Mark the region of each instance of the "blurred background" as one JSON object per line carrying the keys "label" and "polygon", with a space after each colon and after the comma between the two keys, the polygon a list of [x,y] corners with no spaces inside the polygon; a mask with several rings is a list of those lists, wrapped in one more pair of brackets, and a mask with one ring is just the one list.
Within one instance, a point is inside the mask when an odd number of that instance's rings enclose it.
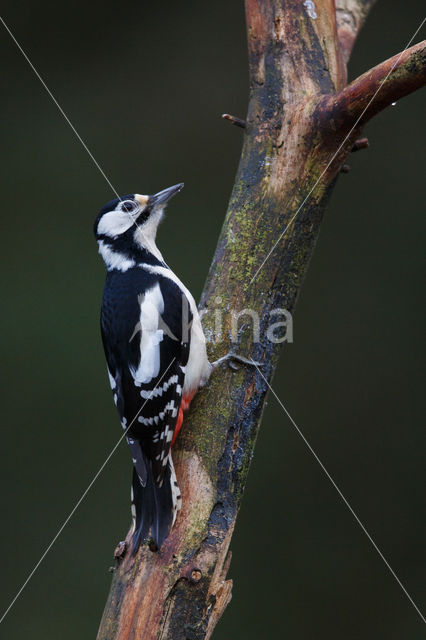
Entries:
{"label": "blurred background", "polygon": [[[424,93],[416,93],[377,117],[366,129],[371,147],[350,157],[351,172],[339,178],[294,318],[294,344],[287,345],[273,383],[275,390],[420,608],[425,605],[424,431],[422,427],[422,257],[424,246]],[[92,234],[92,224],[99,207],[114,195],[2,26],[0,36],[2,98],[0,109],[2,199],[1,340],[2,375],[1,526],[2,571],[0,609],[4,611],[121,435],[108,384],[98,325],[104,270]],[[219,119],[222,111],[245,117],[248,86],[243,2],[69,2],[65,4],[3,0],[3,17],[119,193],[151,193],[184,179],[186,187],[172,203],[158,241],[171,266],[199,298],[224,216],[240,154],[243,132]],[[423,639],[424,627],[418,615],[272,396],[267,406],[232,547],[233,600],[216,630],[215,640],[291,637],[298,640]],[[94,638],[110,586],[112,550],[128,529],[130,468],[125,444],[121,445],[1,625],[0,635],[9,640]],[[351,78],[402,49],[423,18],[422,3],[385,0],[376,4],[358,41],[350,67]]]}

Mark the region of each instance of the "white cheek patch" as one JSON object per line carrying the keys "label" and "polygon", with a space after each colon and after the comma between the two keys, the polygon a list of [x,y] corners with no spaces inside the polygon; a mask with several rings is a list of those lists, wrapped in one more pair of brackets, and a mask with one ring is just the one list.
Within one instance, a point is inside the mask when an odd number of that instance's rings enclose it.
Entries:
{"label": "white cheek patch", "polygon": [[105,235],[113,238],[126,232],[134,223],[134,219],[128,212],[119,210],[114,210],[103,215],[99,222],[97,230],[99,235]]}

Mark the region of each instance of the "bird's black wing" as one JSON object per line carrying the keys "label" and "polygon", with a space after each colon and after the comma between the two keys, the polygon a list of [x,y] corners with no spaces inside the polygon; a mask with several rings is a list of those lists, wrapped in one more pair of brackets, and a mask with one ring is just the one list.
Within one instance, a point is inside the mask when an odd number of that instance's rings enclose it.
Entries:
{"label": "bird's black wing", "polygon": [[150,273],[140,267],[123,272],[109,272],[104,292],[101,319],[102,334],[112,389],[123,428],[128,430],[127,437],[136,471],[144,487],[147,481],[147,462],[151,467],[156,486],[161,486],[167,466],[171,443],[179,414],[184,380],[184,368],[189,356],[191,312],[186,296],[174,282],[168,278]]}

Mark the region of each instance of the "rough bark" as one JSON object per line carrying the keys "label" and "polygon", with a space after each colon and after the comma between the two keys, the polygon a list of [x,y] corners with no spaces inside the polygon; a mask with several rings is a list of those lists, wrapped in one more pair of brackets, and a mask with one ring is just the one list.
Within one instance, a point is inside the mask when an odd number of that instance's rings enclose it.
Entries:
{"label": "rough bark", "polygon": [[[346,87],[346,62],[358,31],[372,2],[350,0],[338,2],[337,22],[334,0],[316,0],[315,5],[297,0],[246,0],[250,79],[250,98],[241,159],[226,217],[200,304],[208,310],[203,320],[211,359],[221,356],[229,349],[230,311],[251,308],[260,315],[260,342],[253,343],[250,331],[243,331],[235,350],[262,363],[262,375],[271,380],[282,346],[271,342],[266,335],[272,309],[283,308],[292,312],[314,248],[327,201],[343,162],[358,138],[363,121],[351,132],[338,154],[334,154],[347,133],[348,125],[389,70],[389,60]],[[158,554],[145,546],[132,558],[123,545],[117,550],[117,566],[97,640],[199,640],[209,638],[231,597],[232,581],[226,578],[230,560],[229,547],[257,435],[268,387],[256,368],[244,367],[235,372],[225,368],[215,373],[207,387],[196,396],[173,453],[184,505],[171,534]],[[403,55],[401,62],[385,83],[383,98],[372,109],[371,114],[424,83],[421,77],[423,43]],[[221,338],[215,333],[215,309],[223,313],[225,329]],[[345,15],[352,15],[350,43]],[[395,80],[402,72],[405,81]]]}
{"label": "rough bark", "polygon": [[345,64],[347,64],[358,34],[366,19],[371,8],[375,4],[376,0],[336,0],[336,11],[339,43]]}

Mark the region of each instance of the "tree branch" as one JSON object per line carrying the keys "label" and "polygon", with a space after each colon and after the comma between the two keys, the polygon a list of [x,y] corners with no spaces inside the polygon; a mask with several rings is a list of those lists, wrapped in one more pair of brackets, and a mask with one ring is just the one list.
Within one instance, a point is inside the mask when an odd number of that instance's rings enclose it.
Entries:
{"label": "tree branch", "polygon": [[356,39],[370,11],[376,0],[336,0],[336,9],[338,36],[340,46],[345,65],[349,61]]}
{"label": "tree branch", "polygon": [[[172,454],[184,503],[175,525],[159,552],[154,553],[144,545],[133,558],[123,544],[116,549],[117,566],[97,640],[208,640],[231,597],[232,582],[226,578],[230,560],[229,547],[244,489],[268,388],[282,348],[282,335],[270,331],[278,309],[292,313],[319,233],[324,210],[339,171],[361,130],[359,125],[334,159],[351,107],[358,114],[367,99],[360,90],[371,96],[389,67],[388,61],[379,66],[381,73],[370,72],[336,94],[344,83],[345,71],[337,29],[334,0],[315,0],[315,4],[293,0],[246,0],[250,80],[250,97],[241,159],[226,217],[201,300],[201,306],[207,310],[203,320],[211,360],[229,351],[233,312],[250,309],[259,317],[259,340],[244,330],[235,350],[262,363],[262,374],[254,367],[241,367],[236,373],[224,368],[213,375],[207,386],[196,395]],[[392,100],[420,86],[420,46],[404,55],[384,86],[387,105],[392,86]],[[347,114],[331,136],[327,115],[337,122],[342,113]],[[369,8],[373,2],[348,2],[347,6]],[[368,116],[383,108],[383,95]],[[222,335],[216,329],[217,315],[222,316]],[[362,18],[354,18],[358,30]]]}
{"label": "tree branch", "polygon": [[353,152],[357,152],[360,150],[365,149],[369,147],[369,143],[368,139],[366,137],[356,140],[351,150]]}
{"label": "tree branch", "polygon": [[237,126],[241,128],[245,128],[246,124],[245,120],[239,118],[230,114],[225,113],[221,115],[222,119],[226,120]]}
{"label": "tree branch", "polygon": [[332,128],[343,129],[354,124],[360,118],[360,126],[364,125],[371,118],[394,102],[426,85],[426,39],[374,67],[356,79],[337,94],[326,98],[321,107],[325,119],[332,120]]}

